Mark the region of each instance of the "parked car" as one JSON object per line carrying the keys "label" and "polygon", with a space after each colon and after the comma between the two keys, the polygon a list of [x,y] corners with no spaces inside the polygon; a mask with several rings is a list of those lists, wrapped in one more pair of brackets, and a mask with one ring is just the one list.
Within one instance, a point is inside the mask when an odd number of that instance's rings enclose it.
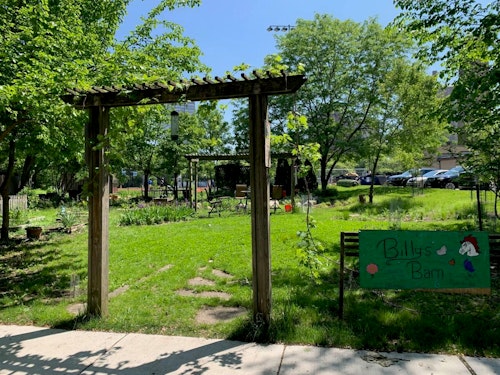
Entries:
{"label": "parked car", "polygon": [[[383,185],[385,184],[387,180],[387,176],[385,175],[375,175],[374,184],[375,185]],[[359,181],[361,185],[371,185],[371,181],[373,177],[371,174],[369,174],[359,178]]]}
{"label": "parked car", "polygon": [[424,167],[426,168],[412,169],[408,170],[404,172],[401,174],[390,176],[388,177],[387,182],[389,185],[396,186],[406,186],[407,181],[412,177],[422,175],[426,173],[436,169],[437,168]]}
{"label": "parked car", "polygon": [[425,185],[426,180],[430,177],[434,177],[443,174],[449,170],[437,169],[426,173],[421,176],[416,176],[411,178],[407,181],[406,186],[417,187],[424,187]]}
{"label": "parked car", "polygon": [[482,180],[481,181],[481,177],[476,175],[473,172],[467,171],[459,175],[457,180],[458,188],[462,190],[475,190],[476,188],[477,181],[479,181],[479,190],[494,190],[494,183]]}
{"label": "parked car", "polygon": [[457,166],[452,168],[443,174],[432,177],[427,178],[425,185],[427,187],[441,188],[454,189],[458,188],[458,180],[459,176],[465,172],[465,169],[461,166]]}
{"label": "parked car", "polygon": [[358,180],[359,177],[357,173],[353,172],[347,172],[347,173],[340,175],[335,178],[336,180],[337,181],[346,179],[349,180]]}

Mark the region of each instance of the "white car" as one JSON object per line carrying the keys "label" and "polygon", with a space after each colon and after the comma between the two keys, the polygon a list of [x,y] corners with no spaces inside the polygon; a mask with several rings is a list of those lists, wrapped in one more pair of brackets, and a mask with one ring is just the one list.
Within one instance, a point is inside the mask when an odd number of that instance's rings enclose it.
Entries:
{"label": "white car", "polygon": [[411,178],[407,181],[406,186],[415,187],[424,187],[426,182],[427,178],[432,177],[434,177],[445,173],[447,170],[438,169],[425,173],[424,175],[420,176],[416,176]]}

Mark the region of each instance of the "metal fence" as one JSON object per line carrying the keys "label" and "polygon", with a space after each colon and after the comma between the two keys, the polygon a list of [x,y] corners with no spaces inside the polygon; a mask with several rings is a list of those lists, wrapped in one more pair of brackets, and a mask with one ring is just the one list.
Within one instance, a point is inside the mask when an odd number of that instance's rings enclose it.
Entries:
{"label": "metal fence", "polygon": [[[28,204],[27,195],[11,195],[9,201],[9,210],[25,210],[28,208]],[[3,202],[1,198],[0,200],[0,215],[2,211],[3,213]]]}

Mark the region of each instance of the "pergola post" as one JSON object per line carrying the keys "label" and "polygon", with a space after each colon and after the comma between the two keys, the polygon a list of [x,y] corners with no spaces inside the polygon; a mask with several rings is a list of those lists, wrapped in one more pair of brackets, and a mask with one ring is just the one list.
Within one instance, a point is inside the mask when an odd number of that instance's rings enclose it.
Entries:
{"label": "pergola post", "polygon": [[101,106],[94,106],[89,109],[89,122],[86,126],[86,157],[89,170],[88,191],[89,200],[88,251],[88,285],[87,314],[95,316],[105,316],[108,312],[108,274],[109,262],[108,258],[109,242],[108,216],[109,212],[109,173],[107,169],[107,136],[109,124],[109,108]]}
{"label": "pergola post", "polygon": [[253,298],[253,307],[254,321],[269,325],[271,312],[271,262],[270,239],[270,212],[269,205],[270,189],[269,170],[271,162],[270,155],[270,126],[267,116],[267,95],[251,95],[249,99],[250,123],[249,131],[250,141],[250,167],[251,201],[252,236]]}
{"label": "pergola post", "polygon": [[[188,173],[189,177],[189,197],[190,205],[192,208],[193,206],[195,211],[197,211],[198,197],[197,198],[198,176],[198,159],[193,159],[189,158],[189,169]],[[193,174],[194,173],[194,192],[193,189]],[[193,172],[193,168],[194,168],[194,172]],[[193,166],[194,163],[194,167]]]}
{"label": "pergola post", "polygon": [[295,162],[296,164],[296,159],[294,156],[291,160],[291,169],[290,173],[291,177],[290,190],[291,204],[293,210],[295,207],[295,196],[296,176],[296,167]]}
{"label": "pergola post", "polygon": [[195,159],[194,162],[194,205],[195,211],[197,211],[198,201],[198,197],[197,193],[198,187],[198,159]]}
{"label": "pergola post", "polygon": [[[193,174],[192,167],[192,162],[193,161],[189,160],[188,169],[188,180],[189,178],[188,187],[188,197],[190,205],[190,207],[193,207],[193,198],[192,189],[193,185],[192,180]],[[196,207],[195,210],[196,212]]]}

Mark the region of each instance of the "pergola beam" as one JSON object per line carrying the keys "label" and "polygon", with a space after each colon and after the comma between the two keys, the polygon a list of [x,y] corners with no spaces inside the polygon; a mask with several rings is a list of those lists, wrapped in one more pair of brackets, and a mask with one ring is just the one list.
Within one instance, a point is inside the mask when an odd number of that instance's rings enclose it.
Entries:
{"label": "pergola beam", "polygon": [[[194,159],[211,161],[232,160],[243,160],[250,161],[250,154],[188,154],[183,156],[190,161]],[[278,158],[292,158],[295,156],[291,153],[271,153],[271,156],[273,159]]]}
{"label": "pergola beam", "polygon": [[100,92],[95,89],[80,91],[76,89],[67,90],[70,94],[62,96],[64,101],[78,108],[82,109],[94,106],[105,106],[112,107],[146,105],[176,103],[187,101],[200,101],[242,98],[260,94],[269,95],[278,95],[296,92],[305,81],[304,75],[289,76],[285,75],[271,78],[213,83],[180,83],[175,85],[161,86],[157,84],[139,86],[131,88],[123,87],[121,91],[113,90],[109,91],[99,86]]}

